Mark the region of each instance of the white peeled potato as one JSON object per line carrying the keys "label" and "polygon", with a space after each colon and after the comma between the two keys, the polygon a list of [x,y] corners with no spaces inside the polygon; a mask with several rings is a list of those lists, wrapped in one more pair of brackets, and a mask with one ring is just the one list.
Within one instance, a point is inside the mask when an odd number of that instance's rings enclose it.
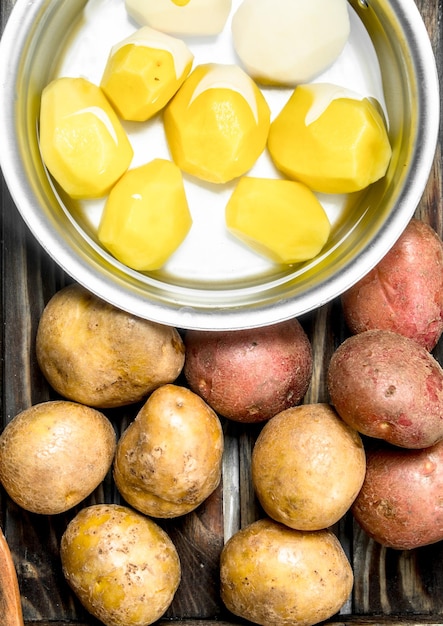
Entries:
{"label": "white peeled potato", "polygon": [[338,58],[348,39],[350,31],[350,24],[347,4],[346,0],[244,0],[233,16],[232,23],[233,44],[238,56],[248,73],[256,80],[263,83],[291,85],[308,82],[325,70]]}
{"label": "white peeled potato", "polygon": [[148,25],[162,32],[186,35],[202,35],[206,36],[218,34],[223,29],[231,8],[231,0],[126,0],[125,5],[128,13],[139,25]]}

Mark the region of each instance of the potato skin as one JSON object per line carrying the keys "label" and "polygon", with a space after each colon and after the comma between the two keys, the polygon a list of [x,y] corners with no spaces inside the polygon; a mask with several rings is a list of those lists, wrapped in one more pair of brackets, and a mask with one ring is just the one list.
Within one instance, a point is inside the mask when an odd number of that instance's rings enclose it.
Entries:
{"label": "potato skin", "polygon": [[63,397],[97,408],[108,408],[122,406],[143,400],[153,390],[163,384],[175,381],[183,368],[184,360],[184,344],[177,329],[138,318],[103,301],[77,284],[71,284],[55,294],[47,304],[41,316],[36,337],[36,352],[39,366],[50,385]]}
{"label": "potato skin", "polygon": [[390,330],[411,338],[430,351],[435,347],[443,331],[443,244],[437,233],[427,224],[417,219],[412,219],[401,236],[382,260],[362,279],[342,295],[342,305],[345,321],[353,334],[373,329]]}
{"label": "potato skin", "polygon": [[117,505],[99,504],[82,509],[69,523],[61,539],[60,552],[64,576],[79,599],[88,611],[107,626],[147,626],[160,618],[170,605],[180,582],[181,572],[179,556],[171,539],[156,523],[126,507]]}
{"label": "potato skin", "polygon": [[253,449],[251,466],[252,480],[257,497],[268,516],[277,521],[297,530],[317,530],[330,527],[343,517],[358,494],[365,476],[365,453],[362,441],[357,431],[348,426],[328,404],[305,404],[281,412],[267,422],[258,437]]}
{"label": "potato skin", "polygon": [[219,414],[231,420],[248,423],[265,421],[282,410],[300,403],[307,390],[312,376],[312,349],[308,338],[297,318],[288,321],[260,328],[232,331],[189,331],[185,334],[186,358],[183,372],[190,388],[197,393]]}
{"label": "potato skin", "polygon": [[80,503],[103,481],[112,464],[116,446],[116,436],[112,424],[102,413],[92,408],[68,401],[61,400],[40,403],[22,411],[9,422],[0,436],[0,481],[11,498],[21,507],[31,512],[48,515],[62,513]]}
{"label": "potato skin", "polygon": [[229,539],[222,550],[220,562],[221,596],[226,607],[236,615],[263,626],[310,626],[327,619],[339,611],[349,596],[353,585],[353,573],[344,551],[336,536],[329,530],[306,532],[295,530],[265,518],[253,523],[238,532]]}
{"label": "potato skin", "polygon": [[187,388],[170,384],[155,390],[123,434],[118,442],[114,465],[114,478],[119,492],[131,506],[147,515],[159,518],[170,518],[186,514],[199,506],[218,486],[221,476],[221,466],[224,444],[222,427],[218,416],[202,399]]}
{"label": "potato skin", "polygon": [[328,388],[331,402],[344,421],[364,435],[380,439],[401,447],[418,449],[433,445],[443,437],[443,371],[439,364],[429,352],[415,341],[394,332],[382,330],[371,330],[349,337],[336,350],[330,360],[327,377]]}
{"label": "potato skin", "polygon": [[352,512],[356,520],[368,535],[384,546],[400,550],[409,550],[437,542],[443,540],[443,511],[441,494],[443,493],[443,440],[428,448],[419,450],[400,449],[388,445],[367,449],[367,474],[361,490],[352,507]]}

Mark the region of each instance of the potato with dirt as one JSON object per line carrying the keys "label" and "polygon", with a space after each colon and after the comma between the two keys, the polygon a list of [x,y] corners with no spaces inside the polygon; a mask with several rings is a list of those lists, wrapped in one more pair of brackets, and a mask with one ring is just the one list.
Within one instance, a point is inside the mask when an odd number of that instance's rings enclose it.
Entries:
{"label": "potato with dirt", "polygon": [[147,515],[158,518],[170,518],[183,515],[197,508],[217,487],[221,478],[221,466],[224,444],[222,426],[216,413],[197,395],[185,387],[170,384],[161,387],[154,391],[140,410],[134,420],[124,432],[118,442],[114,465],[114,479],[119,492],[131,506]]}
{"label": "potato with dirt", "polygon": [[303,404],[303,405],[285,410],[269,420],[259,434],[253,449],[251,467],[253,485],[257,496],[265,512],[273,519],[294,529],[312,531],[330,527],[341,519],[350,508],[363,483],[366,465],[363,443],[357,431],[346,424],[328,404]]}
{"label": "potato with dirt", "polygon": [[328,367],[327,378],[330,400],[343,420],[364,435],[383,440],[401,447],[415,449],[431,446],[443,438],[443,369],[434,357],[414,340],[394,332],[385,330],[370,330],[347,338],[333,353]]}
{"label": "potato with dirt", "polygon": [[70,586],[85,608],[106,626],[147,626],[158,620],[170,606],[181,579],[181,567],[178,553],[168,534],[153,521],[127,507],[111,504],[99,504],[82,509],[69,523],[61,539],[60,552],[63,573]]}
{"label": "potato with dirt", "polygon": [[221,552],[220,567],[221,596],[225,605],[233,614],[262,626],[311,626],[329,618],[339,611],[351,592],[353,584],[353,571],[338,538],[329,529],[310,532],[294,530],[264,517],[235,533],[227,542]]}
{"label": "potato with dirt", "polygon": [[367,447],[367,473],[361,490],[352,507],[352,512],[356,520],[366,533],[377,542],[387,547],[399,550],[408,550],[443,541],[443,509],[442,504],[443,482],[443,440],[433,446],[419,450],[398,448],[387,444]]}
{"label": "potato with dirt", "polygon": [[116,436],[113,426],[106,416],[97,410],[74,402],[61,400],[44,402],[32,406],[18,413],[7,425],[0,436],[0,481],[8,494],[19,506],[30,512],[47,515],[59,514],[72,508],[89,496],[104,479],[111,467],[116,447]]}
{"label": "potato with dirt", "polygon": [[186,350],[186,358],[183,371],[190,388],[199,395],[219,414],[234,421],[250,423],[265,421],[287,408],[299,404],[306,393],[311,380],[312,370],[312,350],[310,342],[300,322],[296,318],[260,328],[230,331],[205,331],[193,330],[186,332],[184,339]]}
{"label": "potato with dirt", "polygon": [[443,242],[435,230],[429,225],[415,218],[410,222],[401,236],[382,260],[368,274],[342,295],[342,307],[346,323],[353,334],[373,329],[382,329],[397,332],[413,339],[430,351],[435,347],[443,331]]}
{"label": "potato with dirt", "polygon": [[181,372],[185,359],[183,342],[177,329],[139,318],[105,302],[79,285],[74,283],[58,291],[47,304],[41,316],[36,337],[36,351],[38,363],[46,379],[56,392],[65,398],[97,408],[109,408],[118,407],[142,401],[152,391],[163,384],[174,382]]}

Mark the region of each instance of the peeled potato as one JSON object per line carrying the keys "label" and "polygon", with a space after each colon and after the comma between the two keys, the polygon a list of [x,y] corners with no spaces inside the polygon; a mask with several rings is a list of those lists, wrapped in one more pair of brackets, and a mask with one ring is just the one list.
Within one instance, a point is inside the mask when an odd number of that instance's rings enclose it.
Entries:
{"label": "peeled potato", "polygon": [[317,83],[298,85],[271,125],[268,140],[269,153],[276,167],[289,178],[302,182],[316,192],[331,194],[351,193],[362,190],[380,179],[386,174],[392,155],[390,140],[382,113],[375,102],[337,84]]}
{"label": "peeled potato", "polygon": [[240,59],[248,72],[254,79],[264,83],[293,85],[309,81],[326,69],[335,61],[343,49],[348,39],[350,31],[350,24],[346,0],[243,0],[232,19],[232,28],[233,44]]}
{"label": "peeled potato", "polygon": [[34,513],[50,515],[61,513],[80,503],[102,482],[111,466],[116,446],[116,436],[112,425],[102,413],[92,408],[68,401],[50,401],[38,404],[22,411],[6,426],[0,437],[0,481],[11,498],[21,507]]}
{"label": "peeled potato", "polygon": [[113,185],[130,166],[133,156],[133,149],[124,129],[116,113],[99,87],[84,78],[63,77],[51,81],[42,92],[40,118],[40,147],[43,160],[48,170],[63,189],[74,198],[96,198],[105,196]]}
{"label": "peeled potato", "polygon": [[184,364],[184,344],[176,329],[136,317],[105,302],[77,284],[72,284],[56,293],[48,303],[41,316],[36,337],[36,350],[39,366],[51,386],[63,397],[97,408],[117,407],[137,402],[145,398],[152,390],[177,378]]}
{"label": "peeled potato", "polygon": [[353,573],[343,549],[336,536],[329,530],[306,532],[291,529],[268,519],[261,519],[244,528],[231,537],[222,550],[220,566],[221,590],[222,599],[228,609],[236,615],[263,626],[310,626],[327,619],[339,611],[349,596],[353,583]]}
{"label": "peeled potato", "polygon": [[231,233],[260,254],[279,264],[293,264],[311,259],[321,251],[329,238],[331,227],[326,211],[314,193],[304,184],[289,180],[245,176],[240,179],[227,204],[225,212],[226,224]]}
{"label": "peeled potato", "polygon": [[231,0],[125,0],[126,9],[131,17],[139,24],[146,24],[165,33],[172,33],[190,36],[206,36],[215,35],[222,31],[231,9]]}
{"label": "peeled potato", "polygon": [[339,521],[349,509],[357,496],[364,480],[366,467],[365,454],[362,441],[357,431],[347,425],[328,404],[305,404],[282,412],[269,421],[258,436],[252,455],[252,480],[257,495],[266,513],[275,520],[295,529],[311,531],[329,527]]}
{"label": "peeled potato", "polygon": [[253,80],[238,65],[215,63],[204,63],[196,66],[164,110],[164,126],[169,148],[174,161],[183,171],[202,180],[214,183],[225,183],[246,173],[254,164],[265,148],[270,124],[270,112],[269,105]]}
{"label": "peeled potato", "polygon": [[214,411],[198,396],[186,388],[175,385],[165,385],[153,392],[134,420],[123,434],[118,443],[114,466],[114,476],[117,488],[129,504],[138,510],[153,517],[168,518],[186,514],[199,506],[216,488],[220,482],[223,447],[223,434],[220,422]]}
{"label": "peeled potato", "polygon": [[97,234],[99,240],[107,250],[128,267],[142,271],[156,270],[163,266],[169,258],[183,242],[192,225],[192,218],[188,205],[181,171],[172,161],[165,159],[154,159],[149,162],[134,168],[125,173],[112,189],[107,199],[101,218]]}
{"label": "peeled potato", "polygon": [[102,504],[85,508],[71,521],[62,537],[60,550],[63,572],[69,584],[87,610],[106,626],[147,626],[160,618],[169,607],[179,584],[181,575],[179,556],[169,536],[156,523],[126,507]]}
{"label": "peeled potato", "polygon": [[111,50],[100,84],[106,96],[123,119],[133,121],[146,121],[162,109],[182,84],[192,67],[193,55],[185,43],[181,40],[145,26],[114,46]]}

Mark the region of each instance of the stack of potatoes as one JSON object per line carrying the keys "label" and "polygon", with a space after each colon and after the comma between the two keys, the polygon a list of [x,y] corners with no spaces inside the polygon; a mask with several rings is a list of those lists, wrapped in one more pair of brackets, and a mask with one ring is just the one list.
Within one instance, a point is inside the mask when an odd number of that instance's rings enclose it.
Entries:
{"label": "stack of potatoes", "polygon": [[[172,541],[157,521],[184,515],[198,508],[217,488],[221,480],[224,445],[223,426],[224,419],[258,426],[258,435],[252,452],[251,479],[262,516],[227,539],[220,556],[220,594],[230,612],[257,624],[313,625],[332,616],[345,604],[352,590],[353,575],[350,563],[332,528],[350,511],[370,537],[391,548],[408,549],[443,540],[443,517],[438,499],[443,481],[443,371],[431,353],[443,331],[443,243],[432,228],[414,218],[390,252],[372,271],[342,297],[343,310],[351,335],[334,352],[326,374],[330,403],[304,403],[313,373],[313,351],[301,321],[292,319],[261,328],[235,331],[184,331],[135,317],[101,300],[75,283],[54,294],[42,313],[36,339],[38,366],[59,398],[30,407],[14,417],[0,436],[0,481],[11,498],[25,510],[50,516],[81,506],[62,536],[60,555],[66,579],[89,612],[108,626],[145,626],[159,619],[171,604],[181,578],[180,558]],[[81,505],[111,471],[124,504]],[[107,414],[117,407],[133,406],[135,415],[119,438]]]}

